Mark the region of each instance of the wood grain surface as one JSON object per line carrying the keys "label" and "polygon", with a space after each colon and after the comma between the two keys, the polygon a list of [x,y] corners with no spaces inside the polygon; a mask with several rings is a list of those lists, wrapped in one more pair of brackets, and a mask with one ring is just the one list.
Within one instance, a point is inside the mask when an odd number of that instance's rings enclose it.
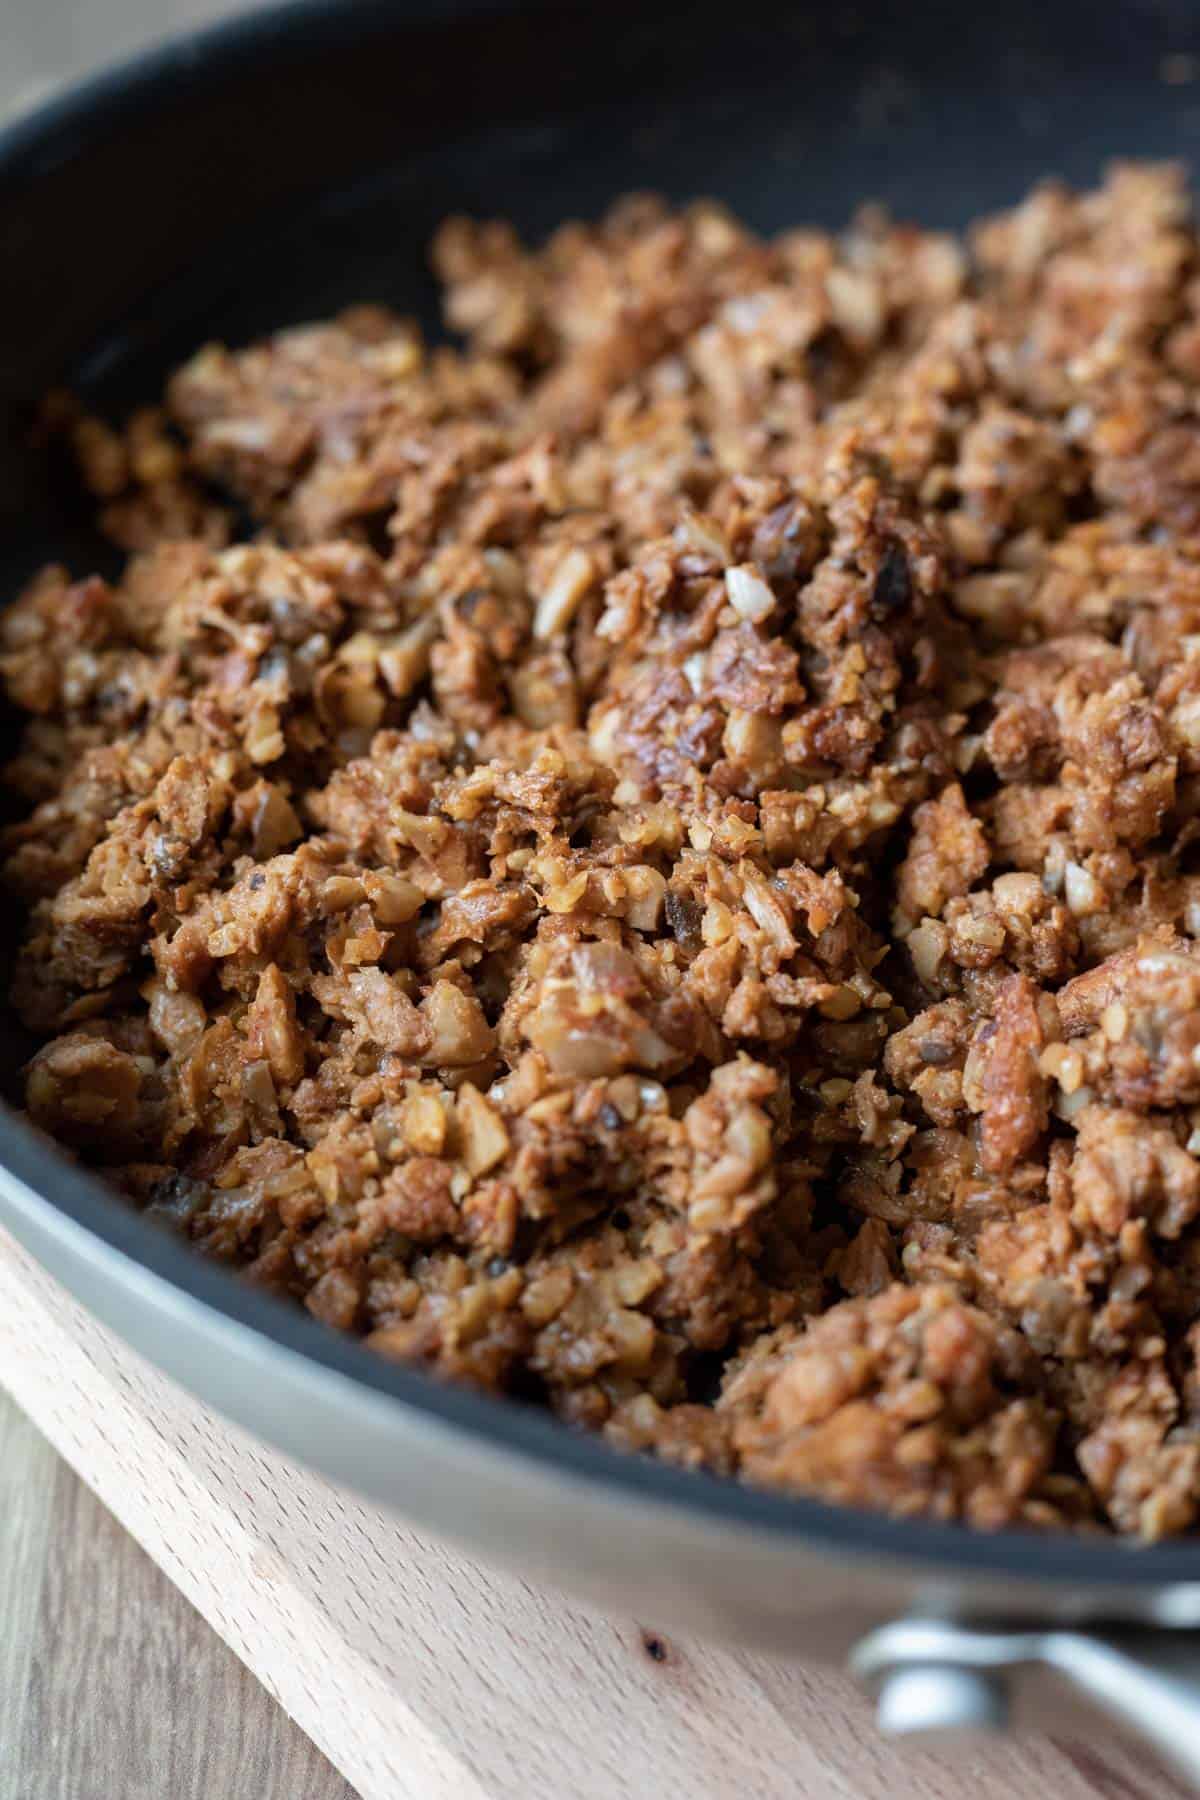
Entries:
{"label": "wood grain surface", "polygon": [[10,1400],[0,1397],[0,1800],[252,1800],[354,1800],[354,1792]]}
{"label": "wood grain surface", "polygon": [[[1167,1800],[1183,1790],[1101,1726],[1082,1734],[974,1744],[951,1756],[898,1750],[875,1736],[868,1704],[840,1671],[774,1664],[756,1656],[666,1639],[651,1620],[608,1619],[469,1564],[256,1444],[173,1387],[76,1308],[37,1267],[0,1234],[0,1378],[42,1429],[0,1400],[0,1800],[355,1800],[667,1800],[1027,1800]],[[239,0],[6,0],[0,6],[0,116],[152,38],[243,7]],[[340,1776],[286,1714],[299,1721],[344,1773]]]}
{"label": "wood grain surface", "polygon": [[[38,1266],[0,1234],[0,1376],[43,1431],[366,1800],[767,1800],[1033,1800],[1167,1800],[1184,1790],[1098,1722],[1055,1735],[975,1741],[940,1754],[888,1745],[875,1734],[869,1704],[844,1673],[668,1637],[653,1619],[605,1618],[556,1594],[474,1565],[247,1437],[153,1371],[73,1303]],[[296,1741],[249,1710],[228,1664],[189,1651],[149,1608],[133,1623],[107,1604],[103,1619],[94,1611],[100,1570],[123,1554],[119,1533],[76,1528],[56,1553],[81,1575],[72,1588],[59,1576],[16,1607],[46,1669],[17,1700],[24,1770],[54,1768],[59,1785],[0,1787],[3,1800],[243,1800],[325,1798],[318,1765],[294,1763]],[[141,1785],[79,1787],[114,1734]],[[5,1539],[47,1562],[36,1505],[5,1508]]]}

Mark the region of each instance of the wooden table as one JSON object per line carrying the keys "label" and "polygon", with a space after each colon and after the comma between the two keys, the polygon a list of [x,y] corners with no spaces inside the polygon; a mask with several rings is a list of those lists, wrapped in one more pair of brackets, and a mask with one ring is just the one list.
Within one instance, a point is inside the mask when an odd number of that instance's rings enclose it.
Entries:
{"label": "wooden table", "polygon": [[[1107,1733],[974,1747],[955,1759],[893,1750],[876,1738],[867,1704],[840,1672],[775,1666],[758,1657],[665,1640],[652,1621],[608,1620],[480,1569],[404,1531],[224,1425],[139,1362],[59,1295],[45,1276],[0,1239],[0,1378],[111,1509],[90,1493],[33,1423],[0,1397],[0,1800],[354,1800],[561,1800],[784,1800],[1026,1800],[1161,1800],[1182,1790]],[[165,32],[240,8],[245,0],[5,0],[0,117],[90,67]],[[358,1785],[351,1788],[221,1640],[226,1639]]]}
{"label": "wooden table", "polygon": [[15,1405],[0,1396],[0,1800],[242,1800],[354,1800],[353,1791]]}

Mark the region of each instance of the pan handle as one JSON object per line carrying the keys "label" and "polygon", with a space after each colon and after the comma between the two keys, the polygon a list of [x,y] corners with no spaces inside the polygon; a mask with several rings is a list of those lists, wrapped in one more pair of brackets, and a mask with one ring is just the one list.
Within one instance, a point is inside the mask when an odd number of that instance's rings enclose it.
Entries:
{"label": "pan handle", "polygon": [[943,1620],[909,1618],[880,1627],[855,1647],[850,1666],[878,1695],[880,1729],[895,1735],[936,1734],[970,1728],[997,1729],[1005,1724],[1009,1705],[1005,1677],[1035,1666],[1049,1669],[1117,1719],[1141,1734],[1180,1774],[1200,1791],[1200,1636],[1167,1628],[1105,1632],[1076,1629],[988,1629]]}

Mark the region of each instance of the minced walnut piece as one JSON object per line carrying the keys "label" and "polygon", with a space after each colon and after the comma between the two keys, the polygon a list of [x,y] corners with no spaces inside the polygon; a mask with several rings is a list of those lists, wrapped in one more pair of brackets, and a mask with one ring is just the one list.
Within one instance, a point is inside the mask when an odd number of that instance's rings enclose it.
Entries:
{"label": "minced walnut piece", "polygon": [[426,347],[411,323],[370,307],[239,350],[204,347],[122,432],[58,395],[50,408],[129,563],[115,582],[47,568],[0,619],[0,676],[28,724],[7,776],[27,815],[3,834],[4,881],[28,914],[11,999],[42,1044],[25,1073],[29,1116],[159,1219],[381,1353],[542,1404],[630,1449],[843,1502],[996,1526],[1107,1528],[1148,1538],[1196,1529],[1200,1516],[1200,247],[1178,171],[1126,166],[1084,197],[1050,184],[961,244],[866,213],[841,236],[796,230],[765,243],[712,204],[677,211],[640,196],[529,251],[507,225],[449,221],[433,250],[458,348]]}

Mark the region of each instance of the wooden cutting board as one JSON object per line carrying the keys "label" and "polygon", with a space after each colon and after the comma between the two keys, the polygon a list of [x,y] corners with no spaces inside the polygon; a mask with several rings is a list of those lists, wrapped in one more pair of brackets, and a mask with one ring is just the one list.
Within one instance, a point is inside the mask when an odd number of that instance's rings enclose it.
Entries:
{"label": "wooden cutting board", "polygon": [[[869,1705],[840,1670],[780,1664],[749,1653],[670,1639],[653,1619],[603,1618],[558,1595],[478,1567],[261,1445],[193,1400],[100,1327],[9,1239],[0,1233],[0,1378],[45,1435],[365,1800],[617,1800],[618,1796],[696,1800],[962,1800],[1014,1800],[1051,1793],[1059,1800],[1161,1800],[1184,1791],[1116,1737],[999,1739],[937,1755],[886,1745],[874,1733]],[[177,1704],[210,1707],[216,1698],[187,1674]],[[63,1618],[61,1655],[70,1656],[73,1626]],[[253,1800],[236,1786],[213,1800]]]}
{"label": "wooden cutting board", "polygon": [[[653,1619],[601,1618],[558,1596],[476,1567],[256,1443],[191,1399],[106,1333],[0,1232],[0,1382],[106,1505],[366,1800],[777,1800],[1017,1800],[1048,1793],[1060,1800],[1162,1800],[1183,1790],[1103,1729],[1080,1739],[1002,1740],[943,1756],[885,1745],[874,1734],[869,1706],[844,1674],[666,1638]],[[111,0],[89,7],[47,6],[43,0],[9,0],[0,87],[0,114],[147,37],[241,8],[245,0]],[[103,1703],[104,1683],[92,1679],[80,1645],[100,1659],[110,1650],[64,1609],[36,1653],[61,1665],[33,1671],[46,1688],[66,1693],[77,1678],[76,1708]],[[244,1724],[226,1669],[199,1650],[180,1659],[175,1705],[229,1713],[230,1736]],[[261,1756],[288,1757],[286,1744],[268,1731],[262,1740],[220,1760],[211,1800],[261,1800]],[[65,1758],[61,1800],[129,1800],[125,1793],[95,1790],[79,1756]],[[76,1553],[103,1558],[120,1552],[78,1508]],[[21,1645],[0,1642],[0,1697]],[[310,1800],[314,1790],[297,1760],[293,1800]],[[0,1762],[11,1753],[11,1719],[0,1721]],[[163,1705],[163,1680],[145,1685],[146,1706]],[[14,1531],[41,1530],[44,1520],[7,1518]]]}

